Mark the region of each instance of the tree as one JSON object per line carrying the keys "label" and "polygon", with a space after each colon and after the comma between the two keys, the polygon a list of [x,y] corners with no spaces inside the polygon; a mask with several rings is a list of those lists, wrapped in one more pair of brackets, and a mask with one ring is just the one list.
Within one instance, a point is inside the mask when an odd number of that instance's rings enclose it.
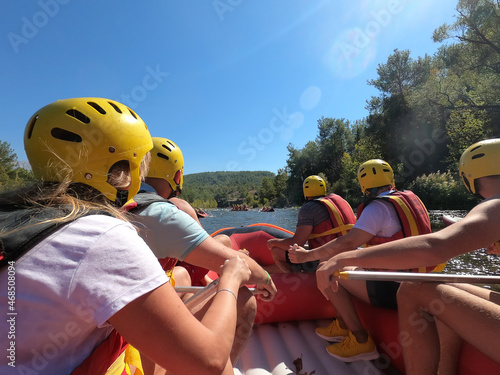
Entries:
{"label": "tree", "polygon": [[489,133],[485,124],[487,121],[487,116],[485,115],[485,111],[474,111],[470,109],[462,109],[453,110],[446,125],[447,131],[450,138],[449,151],[449,155],[448,160],[450,164],[450,169],[453,170],[458,160],[465,149],[471,145],[481,140],[489,138]]}
{"label": "tree", "polygon": [[258,193],[259,197],[259,202],[262,204],[268,204],[265,202],[270,202],[274,201],[276,197],[276,193],[273,179],[266,177],[265,176],[262,180],[261,186]]}
{"label": "tree", "polygon": [[355,141],[351,131],[351,127],[349,122],[344,119],[338,119],[322,117],[318,122],[318,136],[315,141],[319,148],[319,154],[321,157],[316,156],[317,160],[317,171],[310,174],[315,174],[324,173],[327,179],[334,181],[339,180],[342,168],[341,160],[344,153],[353,150]]}
{"label": "tree", "polygon": [[17,166],[17,156],[14,151],[11,147],[9,143],[4,141],[0,141],[0,163],[2,166],[5,173],[11,177],[12,173],[13,173]]}
{"label": "tree", "polygon": [[408,94],[411,89],[423,83],[427,78],[431,61],[431,58],[427,55],[423,58],[419,58],[415,61],[411,59],[409,50],[400,51],[396,48],[393,54],[389,56],[386,64],[379,64],[377,71],[379,78],[374,80],[369,80],[368,84],[373,86],[379,90],[385,95],[396,95],[404,97]]}
{"label": "tree", "polygon": [[444,24],[434,32],[433,39],[438,42],[448,41],[457,42],[441,47],[437,56],[440,62],[439,69],[441,75],[439,91],[435,103],[455,110],[457,103],[461,103],[461,107],[483,109],[490,112],[490,116],[494,116],[498,119],[500,115],[500,106],[498,99],[500,92],[500,1],[486,0],[460,0],[456,8],[458,15],[457,19],[452,25]]}

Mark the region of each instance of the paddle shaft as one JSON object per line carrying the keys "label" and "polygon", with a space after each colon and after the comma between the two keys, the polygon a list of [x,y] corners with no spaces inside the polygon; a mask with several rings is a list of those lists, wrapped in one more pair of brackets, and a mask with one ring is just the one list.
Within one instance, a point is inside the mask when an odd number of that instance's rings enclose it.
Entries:
{"label": "paddle shaft", "polygon": [[467,283],[492,284],[500,284],[500,277],[494,276],[468,275],[443,274],[431,273],[420,273],[398,272],[366,271],[338,271],[333,275],[348,280],[368,280],[391,281],[406,281],[429,282]]}
{"label": "paddle shaft", "polygon": [[[217,292],[217,288],[219,279],[216,279],[206,287],[196,286],[181,286],[175,287],[175,291],[179,293],[196,293],[184,302],[186,307],[190,310],[203,301],[213,296]],[[259,290],[255,288],[247,288],[254,294],[262,294],[267,295],[268,292],[265,290]]]}
{"label": "paddle shaft", "polygon": [[[197,286],[178,286],[180,287],[175,287],[175,291],[179,293],[196,293],[201,291],[205,289],[205,287]],[[248,288],[252,293],[257,294],[258,294],[259,291],[255,288]]]}

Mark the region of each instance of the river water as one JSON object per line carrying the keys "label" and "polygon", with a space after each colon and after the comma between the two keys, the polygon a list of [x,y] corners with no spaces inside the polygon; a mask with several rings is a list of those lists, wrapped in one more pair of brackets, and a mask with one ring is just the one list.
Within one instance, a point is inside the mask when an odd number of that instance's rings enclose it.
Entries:
{"label": "river water", "polygon": [[[285,209],[277,209],[273,212],[259,212],[257,208],[249,211],[231,211],[228,209],[218,209],[206,210],[209,216],[200,220],[207,232],[212,233],[221,228],[247,226],[251,224],[262,223],[272,224],[291,231],[295,230],[296,221],[299,208],[287,208]],[[484,248],[479,250],[457,257],[448,261],[444,273],[486,275],[491,275],[500,274],[500,256],[486,254]],[[434,232],[441,229],[445,226],[442,220],[442,214],[462,217],[466,215],[466,211],[436,211],[430,210],[429,214]],[[500,290],[500,286],[493,286],[493,289]]]}

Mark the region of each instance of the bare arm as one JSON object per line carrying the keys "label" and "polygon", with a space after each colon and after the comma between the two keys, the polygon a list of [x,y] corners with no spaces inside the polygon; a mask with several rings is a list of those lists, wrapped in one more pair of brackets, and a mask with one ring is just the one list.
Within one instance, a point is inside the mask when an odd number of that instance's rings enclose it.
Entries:
{"label": "bare arm", "polygon": [[202,226],[197,214],[193,207],[186,201],[180,198],[174,197],[169,199],[171,200],[170,201],[177,207],[189,215],[196,221],[197,221],[200,226]]}
{"label": "bare arm", "polygon": [[294,263],[300,263],[317,260],[323,261],[329,259],[335,255],[343,252],[355,249],[369,241],[373,236],[373,235],[363,230],[357,228],[353,228],[345,235],[337,238],[319,247],[312,250],[307,250],[298,248],[290,249],[289,254],[290,260]]}
{"label": "bare arm", "polygon": [[227,259],[237,256],[245,259],[251,271],[251,276],[248,284],[256,284],[258,289],[264,289],[268,291],[268,296],[259,295],[259,298],[266,300],[272,300],[274,297],[277,291],[273,281],[269,278],[268,274],[258,263],[247,255],[225,246],[211,237],[208,237],[187,256],[184,260],[188,263],[206,268],[211,270],[217,272]]}
{"label": "bare arm", "polygon": [[290,246],[296,244],[300,246],[304,246],[312,232],[313,226],[307,225],[303,225],[296,227],[296,231],[292,237],[283,239],[271,239],[267,241],[267,246],[270,251],[273,247],[277,247],[284,250],[288,250]]}
{"label": "bare arm", "polygon": [[169,282],[131,302],[108,320],[123,337],[142,353],[164,368],[176,374],[220,374],[228,364],[230,351],[232,346],[236,324],[236,299],[231,292],[221,290],[229,288],[237,297],[240,286],[247,282],[250,275],[250,270],[243,259],[236,257],[224,265],[219,285],[219,291],[215,296],[213,302],[201,322],[191,314],[177,295]]}
{"label": "bare arm", "polygon": [[500,234],[497,229],[500,218],[500,199],[483,202],[475,207],[464,219],[435,233],[410,237],[365,249],[350,251],[335,256],[320,266],[317,273],[318,288],[323,292],[327,288],[332,286],[336,288],[335,282],[330,276],[336,271],[348,266],[356,266],[366,268],[406,269],[428,266],[442,263],[456,256],[481,248],[485,248],[490,244],[497,241]]}

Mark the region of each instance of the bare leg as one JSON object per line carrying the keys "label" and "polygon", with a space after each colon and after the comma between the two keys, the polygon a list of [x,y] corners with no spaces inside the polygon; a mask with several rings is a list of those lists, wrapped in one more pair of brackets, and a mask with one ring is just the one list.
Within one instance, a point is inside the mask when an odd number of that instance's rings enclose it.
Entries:
{"label": "bare leg", "polygon": [[275,263],[274,267],[271,270],[265,267],[264,268],[270,273],[291,273],[292,271],[292,267],[290,264],[286,263],[286,250],[276,247],[271,248],[271,253]]}
{"label": "bare leg", "polygon": [[[239,290],[237,308],[237,322],[234,340],[230,356],[231,362],[236,363],[248,340],[252,332],[257,306],[256,300],[252,293],[245,287]],[[212,298],[195,307],[192,312],[197,319],[201,320],[208,308],[212,300]]]}
{"label": "bare leg", "polygon": [[[173,272],[173,277],[175,281],[175,286],[191,286],[191,278],[188,271],[183,267],[179,266],[175,266]],[[185,301],[193,295],[193,293],[178,293],[179,297],[184,301]]]}
{"label": "bare leg", "polygon": [[438,374],[441,375],[453,375],[458,373],[458,363],[457,358],[459,358],[463,340],[458,335],[439,320],[435,319],[437,329],[440,342],[440,356]]}
{"label": "bare leg", "polygon": [[[500,330],[500,294],[481,288],[470,285],[438,284],[433,283],[403,283],[398,293],[399,321],[406,370],[408,374],[437,374],[440,358],[440,354],[438,331],[434,318],[438,319],[464,340],[467,341],[494,360],[500,362],[500,354],[496,349],[497,335]],[[453,358],[445,358],[442,363],[448,363]],[[443,354],[450,355],[446,350]]]}
{"label": "bare leg", "polygon": [[360,320],[352,300],[352,295],[366,301],[368,300],[366,289],[366,281],[361,281],[343,280],[339,282],[337,293],[330,290],[327,293],[330,301],[334,307],[337,314],[337,318],[341,328],[348,329],[353,333],[359,343],[365,343],[368,339],[368,333],[364,328]]}

